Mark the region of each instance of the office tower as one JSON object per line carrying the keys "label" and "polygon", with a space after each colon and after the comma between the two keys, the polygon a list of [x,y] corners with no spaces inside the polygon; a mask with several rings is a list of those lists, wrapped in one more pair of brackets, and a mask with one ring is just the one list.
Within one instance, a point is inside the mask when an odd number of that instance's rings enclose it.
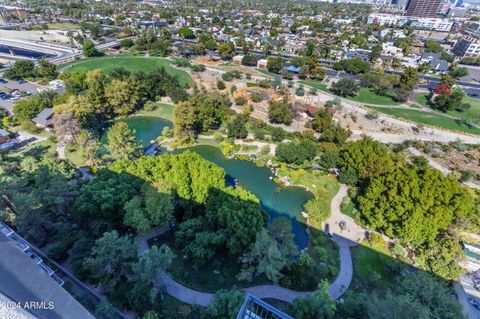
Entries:
{"label": "office tower", "polygon": [[436,17],[438,10],[442,0],[411,0],[407,7],[407,11],[406,16],[412,16],[426,18],[432,18]]}

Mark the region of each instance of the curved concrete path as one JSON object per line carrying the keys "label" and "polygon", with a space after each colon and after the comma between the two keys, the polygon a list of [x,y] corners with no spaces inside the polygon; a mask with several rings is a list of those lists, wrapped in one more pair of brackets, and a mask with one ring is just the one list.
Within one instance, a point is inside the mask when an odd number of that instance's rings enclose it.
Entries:
{"label": "curved concrete path", "polygon": [[[357,245],[357,244],[351,235],[344,236],[347,234],[338,227],[338,232],[336,227],[329,227],[329,233],[332,234],[332,239],[339,245],[340,265],[340,269],[339,274],[333,283],[329,286],[329,293],[332,299],[336,299],[340,298],[349,286],[351,282],[353,274],[352,257],[351,259],[350,247]],[[203,306],[207,306],[212,300],[214,294],[200,291],[189,288],[176,281],[167,274],[163,272],[157,279],[157,283],[159,287],[175,298],[185,303]],[[261,299],[272,298],[291,303],[297,298],[311,295],[315,291],[297,291],[285,288],[275,285],[260,285],[243,289],[247,292],[252,294]],[[341,185],[340,190],[332,200],[331,207],[332,212],[331,216],[325,223],[325,225],[336,222],[350,218],[340,212],[340,205],[348,190],[346,185]],[[166,233],[170,228],[164,227],[152,231],[136,238],[136,243],[138,254],[143,254],[148,248],[148,240]],[[355,225],[352,218],[352,223],[351,228]],[[347,223],[347,230],[350,222],[350,219]],[[354,234],[359,234],[356,230]]]}

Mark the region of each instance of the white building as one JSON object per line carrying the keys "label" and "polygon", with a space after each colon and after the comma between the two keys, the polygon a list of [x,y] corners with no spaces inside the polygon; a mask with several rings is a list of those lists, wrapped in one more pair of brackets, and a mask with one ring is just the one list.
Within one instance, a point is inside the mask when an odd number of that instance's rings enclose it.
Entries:
{"label": "white building", "polygon": [[442,32],[449,32],[452,28],[454,23],[447,19],[425,18],[419,18],[411,21],[411,26],[414,28],[424,28]]}
{"label": "white building", "polygon": [[372,24],[377,24],[382,26],[386,25],[390,25],[400,27],[409,24],[414,28],[421,29],[429,29],[437,31],[445,32],[449,32],[453,26],[453,22],[447,19],[427,18],[409,17],[397,15],[385,14],[380,14],[374,13],[369,15],[367,23]]}

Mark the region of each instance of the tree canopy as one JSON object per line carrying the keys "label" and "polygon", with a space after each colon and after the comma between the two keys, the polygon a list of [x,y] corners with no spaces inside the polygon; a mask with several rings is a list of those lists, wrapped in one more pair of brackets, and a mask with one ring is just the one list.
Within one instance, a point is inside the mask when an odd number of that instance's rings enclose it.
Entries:
{"label": "tree canopy", "polygon": [[368,182],[366,189],[358,198],[362,216],[372,227],[383,231],[389,236],[399,238],[402,242],[418,246],[428,241],[432,241],[444,230],[450,225],[455,218],[467,215],[472,206],[472,196],[460,187],[456,180],[444,177],[441,172],[428,168],[419,169],[405,165],[401,165],[387,174],[372,177]]}

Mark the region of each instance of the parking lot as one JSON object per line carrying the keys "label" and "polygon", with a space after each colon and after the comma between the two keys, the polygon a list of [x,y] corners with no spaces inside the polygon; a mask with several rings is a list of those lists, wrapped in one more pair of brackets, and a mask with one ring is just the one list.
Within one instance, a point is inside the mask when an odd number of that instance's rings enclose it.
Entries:
{"label": "parking lot", "polygon": [[[0,91],[8,93],[15,89],[33,94],[39,94],[37,89],[41,88],[45,88],[48,86],[43,86],[30,82],[23,83],[21,84],[15,81],[4,79],[8,82],[4,83],[0,83]],[[0,108],[4,109],[11,114],[13,114],[13,101],[0,99]]]}

